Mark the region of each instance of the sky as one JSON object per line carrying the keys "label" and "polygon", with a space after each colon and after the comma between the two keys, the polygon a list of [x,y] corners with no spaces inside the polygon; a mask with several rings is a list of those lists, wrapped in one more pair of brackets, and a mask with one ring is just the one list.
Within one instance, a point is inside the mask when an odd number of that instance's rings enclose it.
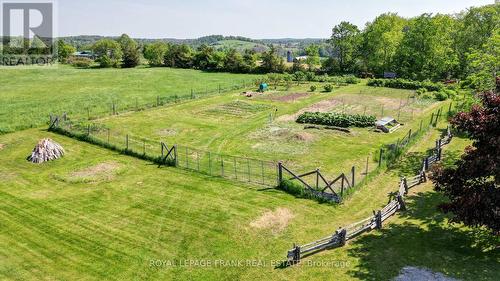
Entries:
{"label": "sky", "polygon": [[362,28],[366,22],[371,21],[378,15],[385,12],[394,12],[406,17],[413,17],[425,12],[438,13],[456,13],[472,6],[479,6],[494,3],[494,0],[307,0],[238,0],[79,0],[57,0],[58,36],[88,35],[118,36],[125,32],[135,38],[195,38],[213,34],[245,36],[256,39],[279,38],[326,38],[330,36],[332,27],[343,21],[349,21]]}

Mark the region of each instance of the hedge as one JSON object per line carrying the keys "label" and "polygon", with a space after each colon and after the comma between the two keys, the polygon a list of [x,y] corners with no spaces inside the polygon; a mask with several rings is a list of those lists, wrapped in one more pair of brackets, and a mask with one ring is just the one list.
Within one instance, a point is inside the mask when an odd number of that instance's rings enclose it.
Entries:
{"label": "hedge", "polygon": [[350,127],[371,127],[375,125],[376,120],[376,116],[362,115],[356,114],[354,115],[337,113],[305,112],[298,117],[296,121],[298,123],[304,123],[322,125],[341,127],[345,128]]}
{"label": "hedge", "polygon": [[445,86],[439,83],[435,83],[427,81],[422,82],[403,79],[370,79],[367,84],[368,86],[381,87],[416,90],[422,88],[426,89],[428,91],[439,91],[445,88]]}

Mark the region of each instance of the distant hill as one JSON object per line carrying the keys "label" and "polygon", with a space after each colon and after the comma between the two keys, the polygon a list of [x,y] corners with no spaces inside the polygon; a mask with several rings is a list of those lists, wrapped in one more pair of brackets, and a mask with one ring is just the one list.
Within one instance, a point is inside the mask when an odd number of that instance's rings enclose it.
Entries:
{"label": "distant hill", "polygon": [[[196,48],[203,44],[211,45],[218,49],[226,49],[233,48],[239,51],[243,51],[247,49],[252,49],[258,52],[262,52],[268,50],[270,44],[277,46],[280,49],[289,49],[298,54],[301,53],[306,46],[312,44],[323,44],[327,39],[309,39],[311,38],[301,39],[286,38],[278,39],[254,39],[238,36],[211,35],[193,39],[186,39],[164,38],[159,39],[135,38],[134,39],[141,44],[147,44],[160,41],[176,44],[187,44],[194,48]],[[74,46],[79,50],[87,49],[97,41],[103,39],[117,39],[118,36],[111,37],[107,36],[91,35],[83,35],[79,36],[75,36],[61,37],[61,39]]]}
{"label": "distant hill", "polygon": [[253,50],[257,52],[263,52],[269,49],[269,46],[266,45],[261,43],[257,43],[253,41],[231,40],[223,40],[210,44],[210,45],[219,50],[231,49],[235,49],[240,52],[243,52],[248,49]]}

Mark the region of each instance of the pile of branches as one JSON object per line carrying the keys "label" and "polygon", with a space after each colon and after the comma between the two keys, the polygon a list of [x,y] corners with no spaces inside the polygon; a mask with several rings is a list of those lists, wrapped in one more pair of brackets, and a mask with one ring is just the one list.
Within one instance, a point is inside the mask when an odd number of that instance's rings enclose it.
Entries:
{"label": "pile of branches", "polygon": [[41,139],[37,144],[33,150],[31,154],[27,159],[29,161],[33,163],[41,163],[52,160],[58,159],[64,155],[64,150],[62,146],[50,139]]}

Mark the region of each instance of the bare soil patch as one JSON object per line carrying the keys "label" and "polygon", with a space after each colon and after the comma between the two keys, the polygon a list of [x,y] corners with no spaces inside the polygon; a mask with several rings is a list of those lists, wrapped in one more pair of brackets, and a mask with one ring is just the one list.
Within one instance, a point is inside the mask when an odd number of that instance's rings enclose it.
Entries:
{"label": "bare soil patch", "polygon": [[115,162],[105,162],[78,171],[72,172],[69,176],[76,180],[103,180],[101,179],[109,180],[114,177],[114,172],[119,168],[119,164]]}
{"label": "bare soil patch", "polygon": [[0,150],[2,150],[5,146],[5,145],[0,143]]}
{"label": "bare soil patch", "polygon": [[384,108],[387,109],[399,109],[400,105],[402,106],[405,104],[406,100],[402,100],[393,98],[383,97],[376,97],[375,99],[375,103],[382,105],[384,105]]}
{"label": "bare soil patch", "polygon": [[269,97],[270,100],[274,101],[287,102],[291,102],[304,98],[308,96],[308,93],[292,93],[287,95],[273,96]]}
{"label": "bare soil patch", "polygon": [[290,115],[284,115],[277,118],[278,121],[295,121],[298,117],[301,114],[305,112],[328,112],[335,108],[336,107],[342,104],[343,103],[335,98],[331,98],[333,99],[325,100],[321,101],[310,106],[302,109],[297,112],[297,113]]}
{"label": "bare soil patch", "polygon": [[313,134],[306,132],[301,132],[294,134],[293,137],[296,140],[305,142],[309,142],[314,140],[315,138]]}
{"label": "bare soil patch", "polygon": [[270,211],[266,212],[260,217],[254,221],[250,223],[250,226],[257,229],[263,229],[270,230],[274,234],[280,233],[287,227],[289,223],[294,217],[293,213],[289,209],[285,208],[278,208],[274,211]]}
{"label": "bare soil patch", "polygon": [[165,128],[167,129],[162,129],[158,131],[158,135],[167,137],[168,136],[174,136],[178,133],[177,132],[175,129]]}

